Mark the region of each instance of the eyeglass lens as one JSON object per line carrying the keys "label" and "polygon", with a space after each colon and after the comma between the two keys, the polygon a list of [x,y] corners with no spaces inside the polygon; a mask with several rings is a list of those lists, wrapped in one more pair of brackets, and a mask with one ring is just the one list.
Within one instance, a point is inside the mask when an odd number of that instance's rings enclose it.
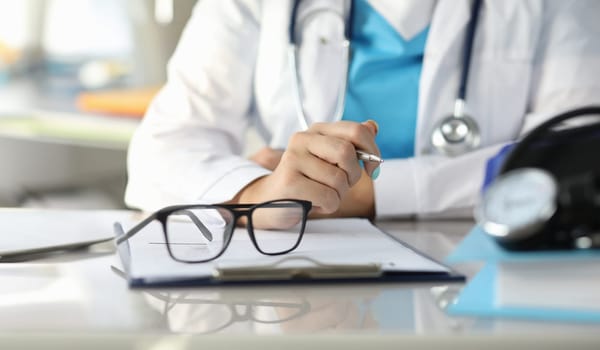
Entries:
{"label": "eyeglass lens", "polygon": [[225,247],[228,240],[232,225],[234,225],[234,216],[230,211],[222,209],[204,208],[199,209],[185,209],[171,213],[166,220],[166,231],[169,249],[173,257],[178,260],[185,261],[203,261],[212,259],[218,256]]}
{"label": "eyeglass lens", "polygon": [[255,208],[252,213],[252,225],[254,229],[254,235],[258,247],[263,253],[272,254],[276,254],[286,252],[294,248],[298,243],[301,237],[303,221],[304,210],[302,205],[296,202],[290,201],[279,201],[264,204]]}

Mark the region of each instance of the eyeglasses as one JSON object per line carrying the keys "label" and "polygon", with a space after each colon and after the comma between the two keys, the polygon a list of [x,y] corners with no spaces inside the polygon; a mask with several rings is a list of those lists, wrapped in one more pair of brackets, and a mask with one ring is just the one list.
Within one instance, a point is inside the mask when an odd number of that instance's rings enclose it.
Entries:
{"label": "eyeglasses", "polygon": [[[248,204],[180,205],[163,208],[152,214],[125,233],[118,223],[115,227],[120,234],[116,241],[117,245],[129,239],[149,224],[155,220],[159,221],[163,230],[165,242],[170,256],[177,261],[187,263],[199,263],[211,261],[221,256],[230,244],[236,225],[240,219],[245,219],[246,227],[250,238],[253,244],[260,253],[267,255],[280,255],[288,253],[297,248],[301,240],[305,229],[308,214],[313,204],[309,201],[290,199],[282,199],[256,204]],[[255,234],[255,229],[274,230],[285,230],[286,234],[273,239],[265,235]]]}

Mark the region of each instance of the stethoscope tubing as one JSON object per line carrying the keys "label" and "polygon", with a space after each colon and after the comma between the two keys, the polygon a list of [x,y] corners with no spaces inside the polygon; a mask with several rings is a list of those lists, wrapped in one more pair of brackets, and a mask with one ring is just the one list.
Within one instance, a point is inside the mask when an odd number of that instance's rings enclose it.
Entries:
{"label": "stethoscope tubing", "polygon": [[470,69],[472,54],[477,26],[482,2],[481,0],[474,0],[471,15],[466,32],[464,52],[463,51],[461,78],[457,96],[457,100],[466,101],[466,91]]}
{"label": "stethoscope tubing", "polygon": [[[462,66],[459,85],[452,115],[444,119],[432,135],[436,134],[443,135],[443,128],[444,124],[453,120],[461,120],[469,130],[469,135],[466,139],[474,140],[472,144],[462,148],[466,150],[479,145],[479,128],[476,120],[464,114],[466,103],[466,94],[474,41],[482,0],[474,0],[471,12],[471,16],[467,26],[462,61]],[[295,0],[292,7],[289,31],[289,37],[288,60],[292,74],[292,90],[298,122],[303,131],[309,128],[309,124],[303,103],[304,97],[302,93],[298,63],[298,46],[295,39],[298,10],[301,0]],[[344,20],[344,40],[342,44],[344,73],[340,86],[334,114],[334,121],[342,120],[345,104],[345,98],[348,80],[351,51],[352,25],[354,18],[354,11],[353,0],[350,0],[348,20]],[[446,152],[442,149],[442,153],[452,154],[451,150]],[[451,148],[457,145],[447,145]]]}

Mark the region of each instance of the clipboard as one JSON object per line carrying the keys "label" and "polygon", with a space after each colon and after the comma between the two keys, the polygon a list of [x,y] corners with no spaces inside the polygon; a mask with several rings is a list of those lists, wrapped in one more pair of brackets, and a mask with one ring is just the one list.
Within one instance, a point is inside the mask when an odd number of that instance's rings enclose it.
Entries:
{"label": "clipboard", "polygon": [[[159,287],[177,287],[243,285],[269,285],[319,283],[388,283],[411,282],[464,282],[465,277],[447,266],[420,252],[374,226],[367,219],[321,219],[308,221],[302,242],[296,250],[283,256],[264,256],[254,249],[244,228],[238,228],[234,234],[234,240],[222,257],[208,263],[192,264],[178,263],[169,256],[166,247],[148,243],[154,242],[162,236],[160,224],[150,225],[137,235],[116,247],[130,288]],[[118,237],[125,232],[114,232]],[[126,227],[136,223],[125,223]]]}

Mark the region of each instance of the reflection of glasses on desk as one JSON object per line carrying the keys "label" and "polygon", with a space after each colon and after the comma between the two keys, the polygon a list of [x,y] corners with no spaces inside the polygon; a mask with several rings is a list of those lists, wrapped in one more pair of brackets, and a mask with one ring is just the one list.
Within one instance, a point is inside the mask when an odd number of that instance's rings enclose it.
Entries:
{"label": "reflection of glasses on desk", "polygon": [[[259,252],[266,255],[280,255],[293,251],[299,244],[304,232],[308,213],[312,206],[311,202],[302,200],[282,199],[256,204],[177,205],[164,208],[152,214],[125,233],[120,224],[114,224],[118,234],[115,244],[119,244],[129,239],[154,220],[159,221],[162,227],[167,248],[170,255],[174,260],[186,263],[199,263],[211,261],[222,255],[227,248],[230,242],[237,223],[240,218],[246,218],[246,227],[251,240],[254,245]],[[286,230],[275,238],[269,238],[264,235],[254,233],[255,228],[278,230]]]}
{"label": "reflection of glasses on desk", "polygon": [[[214,333],[227,328],[236,322],[252,321],[263,324],[279,324],[301,317],[309,313],[311,306],[306,298],[298,296],[285,297],[286,301],[256,300],[236,300],[239,298],[224,297],[216,298],[202,297],[201,293],[189,292],[164,292],[145,290],[145,295],[149,298],[148,303],[165,317],[171,330],[175,331],[192,330],[196,333]],[[119,277],[126,279],[125,273],[115,266],[111,266],[111,270]],[[205,294],[214,294],[213,290]],[[155,302],[165,303],[160,306]],[[224,291],[216,291],[220,294]],[[174,322],[180,322],[176,326]]]}
{"label": "reflection of glasses on desk", "polygon": [[[148,295],[164,303],[161,312],[168,320],[173,331],[189,330],[198,333],[213,333],[223,330],[237,322],[250,321],[263,324],[277,324],[301,317],[310,311],[310,305],[304,298],[297,301],[269,301],[265,300],[243,301],[230,301],[198,297],[190,293],[176,294],[145,291]],[[180,322],[180,327],[175,325],[171,322]],[[181,314],[176,311],[180,310]]]}

